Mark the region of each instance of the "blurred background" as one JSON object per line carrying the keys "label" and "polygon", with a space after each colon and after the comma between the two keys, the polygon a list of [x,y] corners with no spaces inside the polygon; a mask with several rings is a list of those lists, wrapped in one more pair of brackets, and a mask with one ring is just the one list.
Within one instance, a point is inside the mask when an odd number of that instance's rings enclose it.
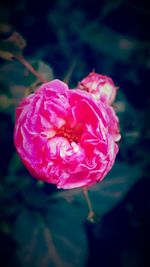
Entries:
{"label": "blurred background", "polygon": [[[140,267],[149,266],[150,218],[150,200],[149,159],[150,132],[149,125],[149,104],[150,36],[149,32],[150,9],[146,1],[106,0],[85,0],[54,0],[32,1],[26,0],[10,1],[2,0],[0,6],[0,124],[0,266],[19,267],[89,267],[93,266],[108,267]],[[25,58],[45,79],[50,80],[56,78],[69,81],[69,86],[73,87],[94,69],[99,73],[110,76],[119,88],[114,107],[120,120],[122,138],[119,144],[120,148],[114,167],[102,182],[90,188],[89,193],[97,218],[95,224],[86,220],[88,209],[81,190],[57,190],[55,186],[37,181],[31,177],[20,161],[16,153],[13,142],[13,134],[16,106],[27,91],[31,91],[39,85],[38,80],[18,59],[22,49]],[[14,37],[13,32],[19,33],[19,40]]]}

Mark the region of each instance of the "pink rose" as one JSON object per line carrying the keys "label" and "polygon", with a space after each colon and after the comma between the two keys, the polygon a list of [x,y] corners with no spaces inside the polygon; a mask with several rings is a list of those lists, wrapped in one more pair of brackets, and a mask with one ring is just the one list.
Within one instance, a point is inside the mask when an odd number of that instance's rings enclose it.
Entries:
{"label": "pink rose", "polygon": [[34,93],[23,99],[16,111],[16,119],[14,135],[14,140],[17,151],[27,169],[36,178],[51,183],[56,184],[58,188],[69,189],[91,185],[102,180],[111,168],[114,163],[115,158],[118,151],[118,146],[116,142],[119,138],[118,120],[112,108],[101,102],[98,107],[95,101],[89,97],[89,94],[80,90],[69,90],[66,84],[58,80],[54,80],[44,84]]}
{"label": "pink rose", "polygon": [[95,73],[96,72],[91,72],[91,73],[80,82],[79,81],[78,88],[86,91],[90,93],[93,98],[93,99],[98,101],[100,100],[110,105],[111,104],[114,102],[116,96],[117,88],[114,84],[113,80],[110,77]]}

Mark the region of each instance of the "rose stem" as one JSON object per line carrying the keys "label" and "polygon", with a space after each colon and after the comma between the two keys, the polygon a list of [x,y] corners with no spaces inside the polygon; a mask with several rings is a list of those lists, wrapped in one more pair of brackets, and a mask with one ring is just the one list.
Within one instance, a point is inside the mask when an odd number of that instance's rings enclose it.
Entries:
{"label": "rose stem", "polygon": [[33,75],[35,75],[42,83],[49,82],[43,78],[40,73],[38,73],[26,59],[21,55],[20,55],[16,57]]}
{"label": "rose stem", "polygon": [[88,215],[88,219],[91,219],[92,220],[95,214],[94,213],[92,206],[92,204],[89,197],[87,188],[85,186],[83,189],[83,194],[87,203],[89,211]]}
{"label": "rose stem", "polygon": [[77,61],[77,59],[74,59],[71,64],[63,80],[65,83],[69,84],[70,79],[75,68]]}

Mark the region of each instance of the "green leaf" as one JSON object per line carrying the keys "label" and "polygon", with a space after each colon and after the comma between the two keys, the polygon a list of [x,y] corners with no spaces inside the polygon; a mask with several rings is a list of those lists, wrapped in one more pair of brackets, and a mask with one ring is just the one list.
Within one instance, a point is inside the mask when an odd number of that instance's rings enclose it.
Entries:
{"label": "green leaf", "polygon": [[[53,76],[53,71],[51,67],[46,63],[41,60],[29,60],[29,62],[36,71],[41,74],[41,75],[44,79],[48,81],[52,80],[54,75]],[[24,71],[24,76],[22,82],[23,85],[27,87],[32,86],[34,87],[34,84],[36,87],[37,82],[39,82],[37,78],[38,77],[35,77],[32,73],[27,70]]]}
{"label": "green leaf", "polygon": [[74,204],[72,208],[66,201],[62,201],[55,205],[51,205],[51,207],[47,215],[45,216],[38,212],[33,212],[25,210],[18,216],[13,233],[16,241],[18,245],[17,253],[21,267],[26,267],[24,266],[32,267],[32,266],[36,267],[40,266],[45,267],[81,267],[85,265],[87,254],[87,243],[85,234],[84,229],[81,218],[78,214],[78,207]]}
{"label": "green leaf", "polygon": [[[132,174],[130,165],[125,164],[116,162],[115,164],[109,173],[103,181],[94,185],[89,188],[89,196],[91,200],[93,207],[93,208],[97,215],[102,216],[106,213],[108,212],[122,200],[134,184],[140,179],[142,171],[142,166],[139,164],[138,168],[137,165],[132,165]],[[84,197],[81,197],[82,189],[68,190],[64,190],[54,194],[49,197],[51,201],[52,200],[65,199],[73,203],[75,201],[79,201],[80,205],[81,206],[85,208],[87,211],[87,205],[85,201]]]}
{"label": "green leaf", "polygon": [[9,37],[9,38],[5,40],[1,40],[0,43],[0,57],[7,60],[11,60],[15,57],[17,57],[21,55],[23,50],[26,46],[26,42],[25,40],[19,33],[15,32]]}
{"label": "green leaf", "polygon": [[[138,47],[139,45],[138,41],[128,37],[128,36],[124,37],[124,35],[122,35],[105,26],[101,25],[101,26],[98,23],[88,26],[85,30],[81,32],[81,40],[89,44],[95,49],[100,52],[112,57],[115,59],[120,60],[126,62],[130,61],[133,53]],[[110,42],[111,39],[111,44]]]}
{"label": "green leaf", "polygon": [[111,211],[115,206],[119,204],[131,189],[137,181],[141,178],[142,174],[142,167],[139,165],[137,168],[137,165],[132,165],[132,173],[131,170],[131,166],[126,164],[116,162],[114,166],[107,176],[102,182],[97,184],[92,187],[89,193],[91,196],[91,200],[94,204],[94,209],[97,214],[102,216],[107,213]]}
{"label": "green leaf", "polygon": [[[0,84],[3,91],[3,94],[0,99],[1,108],[3,111],[7,109],[7,112],[13,116],[15,108],[23,97],[24,97],[26,91],[29,89],[29,91],[34,91],[41,84],[38,79],[21,64],[17,61],[12,61],[10,62],[5,62],[0,68],[1,75],[0,78]],[[39,72],[42,76],[44,79],[49,81],[53,79],[53,71],[50,65],[49,65],[41,60],[38,59],[34,60],[30,59],[29,62],[34,68],[35,66],[35,70]]]}
{"label": "green leaf", "polygon": [[8,167],[9,173],[10,175],[14,175],[18,169],[19,169],[21,165],[21,161],[17,153],[15,152],[12,157]]}

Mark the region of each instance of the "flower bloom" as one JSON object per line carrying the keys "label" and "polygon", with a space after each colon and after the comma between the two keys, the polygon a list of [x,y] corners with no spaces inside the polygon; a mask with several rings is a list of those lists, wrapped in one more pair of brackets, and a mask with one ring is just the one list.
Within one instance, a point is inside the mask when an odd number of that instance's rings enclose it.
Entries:
{"label": "flower bloom", "polygon": [[54,80],[44,84],[34,93],[22,100],[16,111],[16,120],[14,134],[14,142],[18,153],[24,164],[34,178],[51,183],[56,184],[58,188],[62,188],[66,189],[89,186],[102,180],[111,168],[114,162],[118,149],[116,142],[120,136],[118,126],[118,120],[112,108],[100,102],[99,107],[94,100],[88,96],[89,94],[80,90],[69,90],[66,84],[58,80]]}
{"label": "flower bloom", "polygon": [[78,84],[78,88],[82,90],[84,90],[90,93],[93,98],[93,99],[98,101],[100,100],[110,105],[111,104],[113,103],[116,97],[117,88],[114,84],[113,80],[110,77],[95,73],[96,72],[92,72],[80,82]]}

